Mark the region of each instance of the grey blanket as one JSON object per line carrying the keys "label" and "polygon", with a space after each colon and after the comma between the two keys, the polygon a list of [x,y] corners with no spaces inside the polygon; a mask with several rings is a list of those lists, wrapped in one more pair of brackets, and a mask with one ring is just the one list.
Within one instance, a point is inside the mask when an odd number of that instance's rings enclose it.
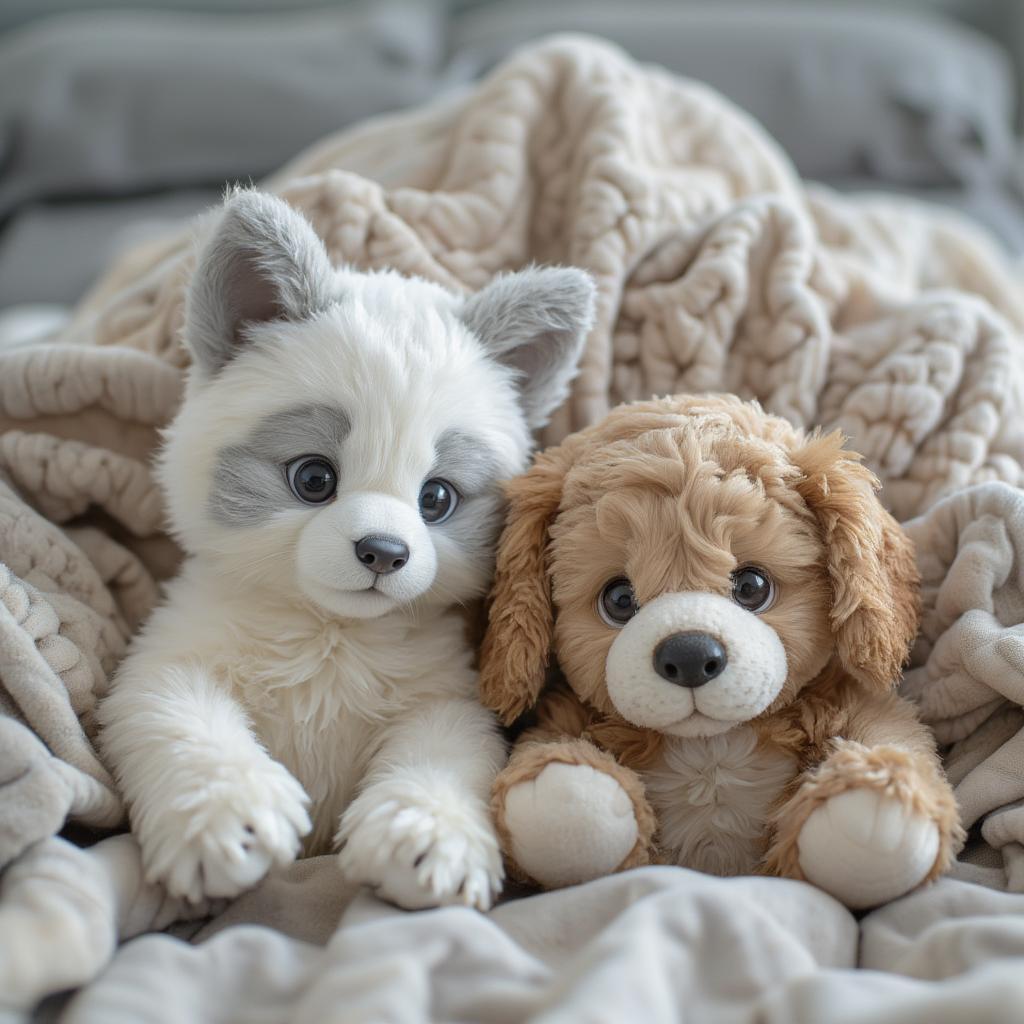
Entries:
{"label": "grey blanket", "polygon": [[491,1022],[631,1021],[718,1024],[987,1024],[1017,1019],[1024,994],[1024,935],[1024,899],[949,879],[857,921],[833,899],[802,883],[763,878],[717,879],[679,868],[647,868],[575,888],[506,902],[486,916],[459,907],[409,914],[343,888],[331,857],[301,863],[235,904],[223,918],[197,933],[198,946],[164,935],[148,935],[126,946],[99,980],[71,1000],[60,1019],[68,1024],[203,1024],[216,1021],[301,1024],[456,1021]]}

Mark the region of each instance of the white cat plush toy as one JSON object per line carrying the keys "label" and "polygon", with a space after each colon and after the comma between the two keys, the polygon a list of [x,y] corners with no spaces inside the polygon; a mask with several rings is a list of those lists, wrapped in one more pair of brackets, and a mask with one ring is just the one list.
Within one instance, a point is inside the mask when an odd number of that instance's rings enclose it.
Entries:
{"label": "white cat plush toy", "polygon": [[102,746],[126,797],[148,878],[189,899],[233,896],[300,852],[323,853],[336,844],[345,876],[408,908],[458,902],[486,909],[501,886],[501,859],[487,802],[506,751],[491,716],[477,701],[477,678],[458,605],[487,591],[503,507],[501,481],[526,469],[533,431],[564,398],[594,313],[594,286],[586,273],[564,267],[505,274],[468,299],[422,280],[333,268],[311,225],[281,200],[250,190],[230,195],[201,244],[187,297],[184,338],[192,359],[184,402],[167,435],[159,466],[174,534],[189,556],[120,668],[100,712]]}

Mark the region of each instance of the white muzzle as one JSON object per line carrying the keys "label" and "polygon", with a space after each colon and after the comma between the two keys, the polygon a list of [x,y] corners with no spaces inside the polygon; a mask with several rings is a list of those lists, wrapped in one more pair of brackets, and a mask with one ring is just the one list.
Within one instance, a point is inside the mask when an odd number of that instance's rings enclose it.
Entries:
{"label": "white muzzle", "polygon": [[[781,691],[788,673],[785,651],[776,631],[761,619],[723,596],[694,592],[663,595],[643,607],[625,626],[610,648],[606,663],[606,679],[609,696],[619,713],[632,724],[677,736],[706,736],[724,732],[736,724],[750,720],[766,709]],[[672,640],[680,653],[678,666],[666,662],[663,645]]]}

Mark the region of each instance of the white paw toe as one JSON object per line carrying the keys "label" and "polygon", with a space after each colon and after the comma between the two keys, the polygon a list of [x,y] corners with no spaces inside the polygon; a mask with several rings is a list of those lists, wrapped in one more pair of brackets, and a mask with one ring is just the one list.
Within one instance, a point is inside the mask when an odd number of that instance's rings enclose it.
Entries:
{"label": "white paw toe", "polygon": [[807,879],[853,909],[863,909],[885,903],[905,894],[920,884],[933,866],[939,850],[940,838],[937,825],[929,818],[911,813],[898,801],[870,789],[856,788],[832,797],[810,815],[802,828],[798,841],[800,867]]}
{"label": "white paw toe", "polygon": [[511,837],[512,855],[521,867],[540,884],[552,888],[579,883],[611,873],[618,867],[634,847],[638,836],[638,827],[630,798],[613,777],[588,766],[553,763],[544,768],[535,779],[513,786],[505,797],[505,819]]}
{"label": "white paw toe", "polygon": [[283,767],[269,760],[257,763],[233,779],[218,779],[216,783],[172,799],[156,821],[142,821],[139,837],[143,853],[147,881],[161,881],[170,895],[196,903],[205,898],[231,898],[257,884],[273,864],[287,864],[300,852],[301,837],[309,832],[311,825],[306,808],[308,800],[300,785]]}
{"label": "white paw toe", "polygon": [[372,789],[354,802],[345,814],[339,836],[344,844],[338,862],[347,880],[372,887],[383,898],[408,910],[458,903],[487,910],[501,888],[502,868],[498,843],[485,808],[468,806],[464,799],[423,792],[409,792],[406,786],[402,792],[382,793]]}
{"label": "white paw toe", "polygon": [[274,862],[276,853],[254,837],[247,841],[221,851],[212,846],[203,852],[202,861],[203,893],[210,898],[230,898],[254,886],[263,878]]}

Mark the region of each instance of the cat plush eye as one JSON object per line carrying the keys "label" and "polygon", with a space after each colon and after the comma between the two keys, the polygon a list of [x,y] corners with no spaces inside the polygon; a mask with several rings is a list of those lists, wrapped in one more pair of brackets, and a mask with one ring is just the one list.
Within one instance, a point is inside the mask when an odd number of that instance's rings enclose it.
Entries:
{"label": "cat plush eye", "polygon": [[598,612],[605,623],[615,628],[620,628],[636,614],[638,607],[633,588],[629,580],[623,576],[613,580],[606,584],[599,596],[597,604]]}
{"label": "cat plush eye", "polygon": [[764,570],[755,566],[745,566],[732,574],[732,598],[738,605],[755,614],[766,611],[774,602],[776,594],[775,586],[772,580]]}
{"label": "cat plush eye", "polygon": [[448,482],[439,478],[433,478],[427,480],[422,486],[419,497],[419,508],[421,516],[428,525],[436,525],[442,523],[453,515],[458,504],[459,496],[455,488]]}
{"label": "cat plush eye", "polygon": [[291,462],[287,467],[287,477],[289,486],[296,497],[308,504],[321,504],[329,500],[335,494],[337,487],[337,474],[332,464],[323,457],[315,456],[305,456]]}

